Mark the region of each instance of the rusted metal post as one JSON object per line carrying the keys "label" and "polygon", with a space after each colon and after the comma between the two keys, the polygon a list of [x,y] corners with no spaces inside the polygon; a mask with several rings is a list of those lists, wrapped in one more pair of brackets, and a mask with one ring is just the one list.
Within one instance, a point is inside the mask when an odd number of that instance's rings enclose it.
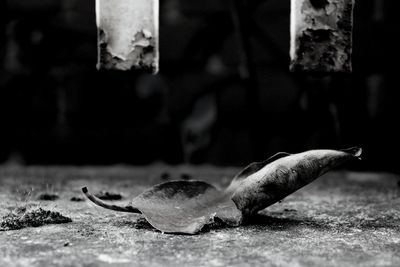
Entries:
{"label": "rusted metal post", "polygon": [[351,60],[352,48],[353,9],[355,0],[291,0],[291,46],[290,51],[291,61],[290,70],[295,71],[326,72],[352,72],[352,66]]}
{"label": "rusted metal post", "polygon": [[96,0],[96,14],[98,30],[98,60],[97,69],[103,69],[126,70],[135,69],[141,69],[156,73],[158,69],[159,52],[158,47],[158,26],[159,0]]}

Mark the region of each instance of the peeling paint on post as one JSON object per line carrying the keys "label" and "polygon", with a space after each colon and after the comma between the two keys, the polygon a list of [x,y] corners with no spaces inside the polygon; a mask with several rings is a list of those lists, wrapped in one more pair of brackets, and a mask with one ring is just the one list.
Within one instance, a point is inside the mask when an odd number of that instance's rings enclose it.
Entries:
{"label": "peeling paint on post", "polygon": [[291,58],[290,71],[327,72],[352,72],[352,66],[351,62],[352,46],[353,10],[355,0],[291,0],[291,43],[290,54]]}
{"label": "peeling paint on post", "polygon": [[135,69],[139,69],[157,73],[158,69],[159,54],[158,45],[159,40],[158,35],[158,26],[159,0],[96,0],[96,13],[98,32],[98,60],[97,69],[103,69],[126,70]]}

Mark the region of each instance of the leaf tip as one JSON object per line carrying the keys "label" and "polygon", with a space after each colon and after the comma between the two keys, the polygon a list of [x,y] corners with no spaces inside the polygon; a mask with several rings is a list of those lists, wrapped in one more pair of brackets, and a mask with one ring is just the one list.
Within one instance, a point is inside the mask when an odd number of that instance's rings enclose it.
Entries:
{"label": "leaf tip", "polygon": [[342,151],[346,153],[348,153],[360,160],[361,160],[361,156],[363,151],[361,147],[354,147],[347,149],[343,149]]}

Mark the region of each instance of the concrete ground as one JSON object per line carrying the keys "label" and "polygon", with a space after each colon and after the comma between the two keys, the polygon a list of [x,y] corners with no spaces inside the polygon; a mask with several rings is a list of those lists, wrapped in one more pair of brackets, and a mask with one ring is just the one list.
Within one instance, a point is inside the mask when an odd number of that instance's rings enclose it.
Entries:
{"label": "concrete ground", "polygon": [[[155,165],[150,167],[138,168],[121,166],[72,168],[60,167],[45,168],[37,167],[0,167],[0,217],[4,216],[13,208],[31,204],[50,210],[58,211],[72,219],[71,223],[0,232],[0,266],[265,266],[400,266],[400,189],[397,176],[388,174],[334,172],[326,175],[310,185],[263,211],[260,216],[247,225],[236,228],[214,228],[195,236],[163,234],[153,229],[136,214],[119,213],[103,209],[88,202],[71,202],[71,197],[81,197],[80,187],[87,186],[93,192],[104,190],[122,193],[123,199],[116,204],[125,203],[151,185],[165,181],[168,177],[179,180],[184,174],[194,179],[205,180],[219,186],[227,185],[238,169],[207,167],[170,167],[162,165]],[[38,201],[37,196],[43,192],[59,194],[60,198],[54,201]]]}

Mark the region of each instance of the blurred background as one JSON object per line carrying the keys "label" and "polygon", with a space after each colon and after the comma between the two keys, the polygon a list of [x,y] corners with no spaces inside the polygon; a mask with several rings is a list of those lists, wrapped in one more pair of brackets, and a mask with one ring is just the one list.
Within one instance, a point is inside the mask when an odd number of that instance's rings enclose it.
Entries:
{"label": "blurred background", "polygon": [[288,71],[289,59],[289,45],[290,1],[274,0],[160,0],[160,35],[161,71],[157,76],[136,72],[96,71],[97,43],[94,0],[0,0],[0,162],[4,164],[75,165],[125,164],[141,165],[160,161],[170,164],[186,163],[243,166],[252,161],[262,160],[279,151],[296,152],[314,148],[343,148],[361,145],[364,149],[364,160],[352,167],[362,170],[400,172],[397,153],[400,147],[400,131],[396,125],[400,109],[397,71],[400,54],[396,52],[399,29],[396,18],[400,1],[378,0],[356,1],[353,63],[354,73],[326,75],[293,74]]}

